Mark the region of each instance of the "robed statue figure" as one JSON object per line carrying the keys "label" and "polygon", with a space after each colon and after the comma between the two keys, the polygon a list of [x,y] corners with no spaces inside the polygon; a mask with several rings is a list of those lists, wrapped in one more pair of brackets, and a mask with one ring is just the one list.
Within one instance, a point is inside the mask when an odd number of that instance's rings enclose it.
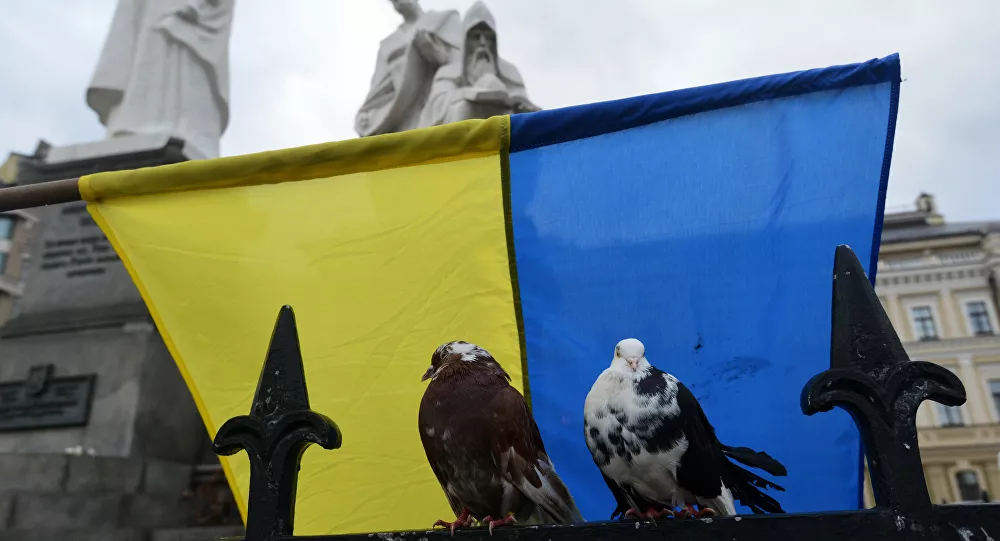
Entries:
{"label": "robed statue figure", "polygon": [[119,0],[106,41],[87,93],[87,103],[96,112],[111,138],[139,134],[166,134],[180,138],[205,158],[218,157],[219,141],[229,122],[229,44],[235,0]]}
{"label": "robed statue figure", "polygon": [[440,66],[450,63],[458,56],[462,30],[460,17],[457,11],[423,11],[416,0],[391,0],[395,9],[403,18],[403,23],[380,43],[375,70],[368,94],[356,117],[355,128],[359,136],[364,136],[397,132],[419,127],[420,116],[427,99],[434,74]]}
{"label": "robed statue figure", "polygon": [[499,56],[496,25],[491,13],[482,1],[477,1],[466,13],[463,25],[463,47],[460,55],[450,63],[440,68],[435,76],[429,99],[424,109],[421,120],[421,126],[432,126],[476,118],[483,119],[493,116],[536,111],[540,109],[529,99],[520,73],[514,65]]}

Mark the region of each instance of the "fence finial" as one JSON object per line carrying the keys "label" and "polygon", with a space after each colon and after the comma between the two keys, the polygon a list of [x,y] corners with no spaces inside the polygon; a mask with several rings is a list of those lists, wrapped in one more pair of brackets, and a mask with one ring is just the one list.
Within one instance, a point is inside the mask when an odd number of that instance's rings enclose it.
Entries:
{"label": "fence finial", "polygon": [[342,437],[337,425],[328,417],[310,410],[303,365],[292,307],[286,305],[280,309],[249,415],[232,418],[221,427],[215,437],[213,448],[216,454],[226,456],[244,450],[249,454],[251,472],[246,535],[245,541],[268,541],[293,534],[295,496],[300,460],[306,448],[315,442],[327,450],[341,447]]}
{"label": "fence finial", "polygon": [[921,402],[930,399],[948,406],[959,406],[967,400],[962,381],[950,371],[934,363],[910,361],[857,257],[847,245],[837,246],[835,257],[831,346],[831,368],[813,377],[804,387],[801,398],[801,408],[805,414],[810,415],[840,406],[851,414],[861,433],[877,506],[909,516],[930,512],[931,505],[921,463],[917,440],[916,414]]}

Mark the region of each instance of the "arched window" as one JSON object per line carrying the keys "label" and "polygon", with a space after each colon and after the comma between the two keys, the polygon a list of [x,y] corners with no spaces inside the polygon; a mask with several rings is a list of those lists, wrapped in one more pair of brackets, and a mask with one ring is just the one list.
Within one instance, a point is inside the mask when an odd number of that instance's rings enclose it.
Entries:
{"label": "arched window", "polygon": [[975,471],[969,470],[961,470],[956,473],[956,480],[959,493],[959,498],[963,501],[977,501],[981,499],[982,495],[982,490],[979,481],[978,476]]}

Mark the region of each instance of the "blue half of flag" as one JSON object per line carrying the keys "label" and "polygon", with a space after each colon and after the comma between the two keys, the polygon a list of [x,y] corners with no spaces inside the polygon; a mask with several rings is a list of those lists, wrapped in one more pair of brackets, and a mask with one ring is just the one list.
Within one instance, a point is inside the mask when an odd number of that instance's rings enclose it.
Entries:
{"label": "blue half of flag", "polygon": [[801,413],[798,396],[809,378],[829,367],[833,256],[837,244],[850,245],[874,278],[899,93],[900,67],[897,54],[863,63],[745,80],[591,105],[512,116],[511,122],[510,210],[532,406],[548,452],[588,521],[606,519],[616,505],[583,441],[583,403],[592,383],[611,362],[615,343],[630,336],[642,340],[650,363],[675,375],[693,390],[723,443],[767,452],[788,467],[788,477],[774,479],[788,490],[774,494],[787,512],[857,509],[862,503],[862,460],[859,434],[848,413],[838,410],[808,418]]}

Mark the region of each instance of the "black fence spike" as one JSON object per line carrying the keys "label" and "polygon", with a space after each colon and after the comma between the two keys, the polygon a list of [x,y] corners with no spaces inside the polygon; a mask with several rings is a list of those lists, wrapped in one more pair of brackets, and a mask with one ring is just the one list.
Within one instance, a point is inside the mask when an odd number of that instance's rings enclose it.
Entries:
{"label": "black fence spike", "polygon": [[250,460],[251,474],[245,541],[269,541],[293,535],[294,511],[298,471],[302,454],[309,445],[316,444],[328,450],[339,448],[342,442],[341,434],[336,424],[328,417],[310,410],[303,365],[292,307],[285,305],[279,312],[249,415],[231,418],[218,430],[213,443],[215,453],[226,457],[245,449]]}
{"label": "black fence spike", "polygon": [[290,411],[310,409],[301,353],[294,314],[290,306],[286,305],[281,308],[273,330],[265,363],[260,375],[251,409],[251,416],[266,422],[274,421],[275,416]]}
{"label": "black fence spike", "polygon": [[897,363],[910,361],[908,357],[860,262],[849,246],[841,245],[836,248],[833,281],[833,304],[831,336],[831,368],[856,368],[864,371],[875,377],[877,373]]}
{"label": "black fence spike", "polygon": [[837,246],[835,258],[831,344],[831,368],[813,377],[802,390],[801,409],[807,415],[828,411],[837,405],[850,412],[861,433],[877,507],[886,508],[910,517],[930,512],[931,506],[918,448],[916,422],[917,409],[923,401],[930,399],[948,406],[959,406],[966,401],[964,385],[952,372],[934,363],[910,361],[857,257],[849,246]]}

